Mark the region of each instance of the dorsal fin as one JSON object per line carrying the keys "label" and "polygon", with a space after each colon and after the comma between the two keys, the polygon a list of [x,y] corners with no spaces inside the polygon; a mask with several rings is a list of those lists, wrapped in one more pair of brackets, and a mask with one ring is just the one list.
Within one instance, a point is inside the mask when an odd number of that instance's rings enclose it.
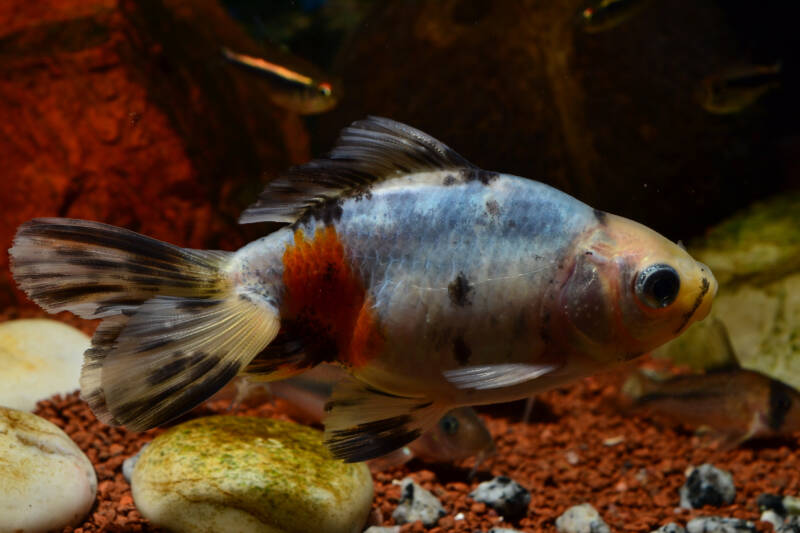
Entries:
{"label": "dorsal fin", "polygon": [[403,174],[439,170],[472,169],[477,168],[446,145],[417,129],[389,119],[378,117],[369,117],[364,120],[356,121],[342,131],[334,148],[326,157],[289,169],[287,173],[270,182],[259,197],[258,201],[242,213],[239,223],[270,222],[294,222],[310,210],[336,198],[366,190],[371,184]]}

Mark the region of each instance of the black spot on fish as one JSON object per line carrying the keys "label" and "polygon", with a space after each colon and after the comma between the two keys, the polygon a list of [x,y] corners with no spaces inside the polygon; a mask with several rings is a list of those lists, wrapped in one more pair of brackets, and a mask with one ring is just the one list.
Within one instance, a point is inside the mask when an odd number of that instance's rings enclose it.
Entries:
{"label": "black spot on fish", "polygon": [[786,416],[792,405],[792,389],[777,380],[770,380],[769,389],[769,403],[768,424],[771,429],[777,431],[782,427]]}
{"label": "black spot on fish", "polygon": [[606,225],[607,221],[607,213],[603,211],[594,208],[593,213],[597,220],[600,225]]}
{"label": "black spot on fish", "polygon": [[456,178],[453,174],[449,174],[444,178],[443,183],[444,186],[449,186],[453,185],[458,182]]}
{"label": "black spot on fish", "polygon": [[500,207],[497,201],[493,200],[487,200],[485,205],[487,213],[491,216],[495,217],[500,214]]}
{"label": "black spot on fish", "polygon": [[327,225],[331,225],[341,218],[343,211],[342,206],[343,198],[334,198],[323,203],[318,207],[310,211],[311,216],[316,219],[321,220]]}
{"label": "black spot on fish", "polygon": [[470,293],[474,290],[463,272],[459,272],[455,279],[448,286],[448,293],[452,303],[457,306],[463,307],[471,304],[471,300]]}
{"label": "black spot on fish", "polygon": [[469,363],[471,356],[471,349],[460,335],[453,340],[453,354],[455,359],[461,366],[465,366]]}
{"label": "black spot on fish", "polygon": [[548,329],[549,324],[551,316],[549,311],[545,311],[542,316],[542,319],[540,331],[540,336],[545,343],[546,343],[551,339]]}
{"label": "black spot on fish", "polygon": [[483,185],[487,185],[499,177],[498,173],[487,171],[480,169],[473,169],[467,173],[465,177],[467,181],[480,181]]}

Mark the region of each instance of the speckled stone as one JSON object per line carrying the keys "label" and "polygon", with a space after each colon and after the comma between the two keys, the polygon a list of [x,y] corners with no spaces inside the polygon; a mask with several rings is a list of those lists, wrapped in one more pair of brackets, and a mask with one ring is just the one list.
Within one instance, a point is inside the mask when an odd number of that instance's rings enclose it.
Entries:
{"label": "speckled stone", "polygon": [[347,464],[333,458],[323,444],[322,432],[290,422],[253,417],[213,416],[193,420],[176,426],[153,440],[142,453],[133,471],[132,492],[137,507],[142,514],[156,525],[178,532],[236,532],[297,533],[313,531],[320,533],[361,533],[370,508],[373,492],[372,477],[365,464]]}
{"label": "speckled stone", "polygon": [[432,526],[436,524],[440,518],[447,514],[438,498],[428,491],[416,483],[410,478],[405,478],[402,482],[401,498],[396,509],[393,511],[392,516],[398,524],[405,524],[420,521],[426,526]]}
{"label": "speckled stone", "polygon": [[755,525],[751,522],[735,518],[711,516],[695,518],[688,522],[686,529],[688,533],[757,533]]}
{"label": "speckled stone", "polygon": [[507,519],[512,520],[525,516],[531,499],[530,492],[519,484],[506,476],[497,476],[491,480],[479,484],[477,488],[470,493],[470,497],[476,501],[485,503],[493,508],[502,516]]}
{"label": "speckled stone", "polygon": [[686,533],[685,528],[676,523],[673,522],[663,525],[657,529],[652,531],[651,533]]}
{"label": "speckled stone", "polygon": [[97,481],[92,464],[74,442],[59,428],[50,422],[28,412],[0,407],[0,532],[17,532],[32,533],[57,530],[80,523],[91,507],[96,497]]}
{"label": "speckled stone", "polygon": [[560,516],[556,520],[556,528],[559,533],[610,533],[610,529],[593,506],[588,503],[584,503],[572,507],[568,509]]}
{"label": "speckled stone", "polygon": [[46,319],[18,319],[0,324],[0,406],[29,411],[34,409],[37,402],[57,394],[66,394],[78,389],[84,351],[90,347],[90,337],[73,327],[54,320]]}
{"label": "speckled stone", "polygon": [[687,480],[679,490],[681,507],[691,509],[699,509],[706,505],[718,507],[733,503],[736,493],[732,475],[727,471],[717,468],[707,462],[697,467],[690,467],[687,471]]}

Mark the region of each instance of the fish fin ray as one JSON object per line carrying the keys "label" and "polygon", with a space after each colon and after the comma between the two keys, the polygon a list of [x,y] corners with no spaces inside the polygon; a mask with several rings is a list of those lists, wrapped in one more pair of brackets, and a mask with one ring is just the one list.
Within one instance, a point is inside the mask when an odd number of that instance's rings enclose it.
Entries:
{"label": "fish fin ray", "polygon": [[51,313],[67,310],[83,318],[101,318],[133,310],[143,302],[159,294],[175,296],[210,296],[223,293],[228,287],[222,269],[230,254],[225,252],[184,249],[125,229],[97,222],[62,218],[39,218],[23,223],[17,231],[10,253],[12,273],[18,285],[32,300]]}
{"label": "fish fin ray", "polygon": [[371,116],[364,120],[356,121],[342,131],[335,147],[326,157],[292,168],[288,172],[269,183],[257,202],[242,213],[239,223],[270,222],[294,222],[308,212],[344,196],[365,191],[371,184],[395,177],[400,173],[409,173],[429,170],[472,169],[477,168],[446,145],[417,129],[389,119]]}
{"label": "fish fin ray", "polygon": [[560,366],[550,364],[534,365],[517,363],[503,364],[474,366],[455,369],[443,372],[445,379],[451,384],[459,389],[488,390],[513,386],[536,379],[557,370]]}
{"label": "fish fin ray", "polygon": [[87,352],[80,381],[83,397],[101,421],[114,425],[123,425],[134,431],[142,431],[162,424],[188,411],[214,394],[244,368],[275,336],[279,329],[278,312],[271,303],[251,294],[245,299],[232,295],[226,298],[209,300],[164,296],[158,296],[145,302],[132,313],[108,318],[99,327]]}
{"label": "fish fin ray", "polygon": [[398,449],[415,440],[426,430],[433,426],[447,410],[425,397],[404,397],[378,390],[358,381],[349,379],[341,382],[335,387],[332,397],[325,407],[327,413],[325,419],[325,443],[334,456],[347,462],[359,462],[383,456]]}

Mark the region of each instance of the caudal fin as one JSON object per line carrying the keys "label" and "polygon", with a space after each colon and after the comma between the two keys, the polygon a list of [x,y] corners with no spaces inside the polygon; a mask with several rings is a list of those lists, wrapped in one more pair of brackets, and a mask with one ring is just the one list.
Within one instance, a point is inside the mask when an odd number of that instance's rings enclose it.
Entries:
{"label": "caudal fin", "polygon": [[279,329],[279,316],[272,300],[262,293],[256,294],[234,283],[225,270],[230,253],[184,249],[120,228],[96,222],[53,218],[33,220],[20,226],[10,253],[14,278],[31,299],[50,312],[67,310],[86,318],[105,318],[93,337],[91,348],[86,353],[81,379],[82,396],[101,421],[139,431],[154,427],[178,416],[207,399],[244,368],[274,338]]}

